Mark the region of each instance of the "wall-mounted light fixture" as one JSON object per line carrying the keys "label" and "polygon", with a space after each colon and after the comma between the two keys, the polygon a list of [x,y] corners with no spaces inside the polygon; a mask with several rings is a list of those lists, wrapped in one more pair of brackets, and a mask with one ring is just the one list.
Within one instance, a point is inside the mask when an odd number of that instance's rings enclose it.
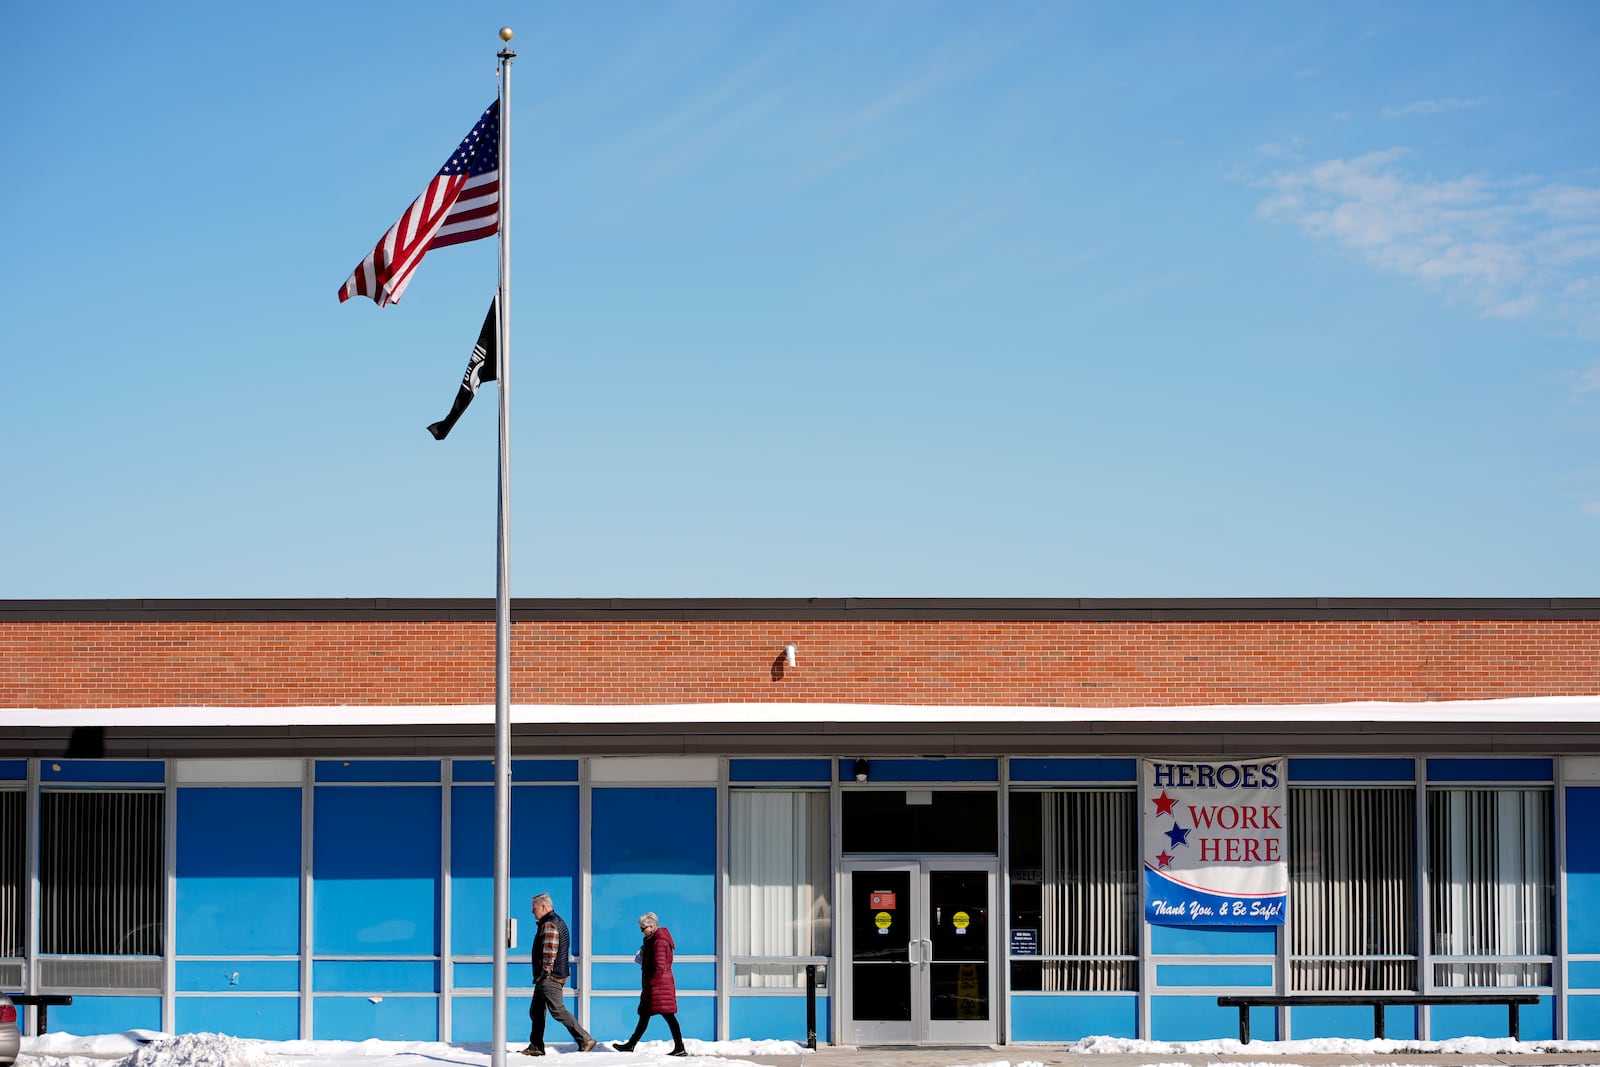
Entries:
{"label": "wall-mounted light fixture", "polygon": [[854,777],[857,782],[867,782],[869,775],[869,765],[867,760],[863,758],[857,758],[854,764]]}
{"label": "wall-mounted light fixture", "polygon": [[785,661],[788,668],[795,668],[797,661],[797,646],[793,643],[789,643],[784,646]]}

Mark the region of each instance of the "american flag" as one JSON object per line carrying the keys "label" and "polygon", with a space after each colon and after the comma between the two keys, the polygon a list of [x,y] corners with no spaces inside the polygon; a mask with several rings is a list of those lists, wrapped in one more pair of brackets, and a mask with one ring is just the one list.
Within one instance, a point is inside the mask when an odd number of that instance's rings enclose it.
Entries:
{"label": "american flag", "polygon": [[500,114],[498,100],[490,106],[419,197],[381,239],[339,290],[340,303],[354,296],[368,296],[381,307],[399,301],[415,269],[429,250],[491,236],[498,232],[499,214],[498,149]]}

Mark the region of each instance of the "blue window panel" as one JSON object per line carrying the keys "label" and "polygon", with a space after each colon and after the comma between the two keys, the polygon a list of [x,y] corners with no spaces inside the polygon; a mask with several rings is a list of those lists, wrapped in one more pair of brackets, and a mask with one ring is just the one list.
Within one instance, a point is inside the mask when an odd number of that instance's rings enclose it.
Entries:
{"label": "blue window panel", "polygon": [[788,782],[831,783],[830,763],[824,759],[732,759],[729,764],[729,778],[731,782]]}
{"label": "blue window panel", "polygon": [[1428,782],[1547,782],[1553,779],[1553,761],[1549,759],[1499,759],[1436,758],[1427,760]]}
{"label": "blue window panel", "polygon": [[438,997],[413,997],[385,996],[377,1000],[363,996],[316,996],[313,1005],[313,1021],[314,1039],[362,1041],[372,1038],[383,1040],[438,1041]]}
{"label": "blue window panel", "polygon": [[[638,996],[600,996],[592,993],[590,999],[590,1016],[588,1027],[592,1035],[602,1042],[623,1041],[629,1036],[637,1022]],[[666,1033],[665,1023],[657,1018],[657,1034],[646,1033],[644,1040],[662,1037]],[[555,1026],[555,1036],[566,1037],[561,1027]],[[680,999],[680,1027],[682,1023],[681,1009],[685,1006]],[[547,1022],[547,1039],[551,1036]]]}
{"label": "blue window panel", "polygon": [[[1374,1009],[1370,1006],[1299,1006],[1291,1009],[1290,1032],[1294,1040],[1322,1038],[1370,1039],[1374,1036]],[[1393,1040],[1412,1040],[1416,1038],[1416,1009],[1389,1005],[1385,1010],[1385,1030],[1387,1038]],[[1255,1009],[1252,1009],[1252,1038],[1254,1033]]]}
{"label": "blue window panel", "polygon": [[[493,986],[493,967],[491,963],[456,963],[453,968],[453,988],[457,990],[490,990]],[[532,984],[531,973],[519,962],[508,962],[508,984],[512,986]],[[569,989],[573,983],[569,978]]]}
{"label": "blue window panel", "polygon": [[[1430,1040],[1440,1041],[1460,1037],[1505,1037],[1509,1035],[1509,1011],[1503,1007],[1458,1005],[1431,1006],[1429,1028]],[[1541,997],[1539,1003],[1520,1008],[1520,1037],[1522,1041],[1552,1040],[1554,1028],[1554,1002],[1552,997]]]}
{"label": "blue window panel", "polygon": [[[492,1039],[492,996],[452,996],[451,1041],[458,1043],[487,1042]],[[506,1001],[506,1029],[508,1038],[515,1047],[520,1047],[530,1028],[531,994],[518,995],[514,990],[508,993]],[[565,1029],[547,1019],[546,1040],[555,1037],[568,1038]],[[577,1002],[575,996],[570,994],[564,999],[568,1009],[577,1015]]]}
{"label": "blue window panel", "polygon": [[676,986],[679,991],[714,991],[716,987],[716,964],[709,962],[689,962],[675,961],[673,968]]}
{"label": "blue window panel", "polygon": [[[1600,961],[1571,961],[1568,966],[1568,976],[1569,988],[1575,990],[1600,990]],[[1592,949],[1585,949],[1580,951],[1592,952]]]}
{"label": "blue window panel", "polygon": [[81,1035],[115,1034],[134,1029],[161,1030],[161,997],[145,996],[109,996],[75,995],[72,1005],[49,1007],[48,1022],[52,1032],[63,1032]]}
{"label": "blue window panel", "polygon": [[[639,965],[632,962],[591,962],[591,979],[593,990],[622,991],[636,991],[640,989],[641,973]],[[673,971],[676,986],[679,991],[715,990],[715,964],[708,962],[684,962],[680,960],[674,962]]]}
{"label": "blue window panel", "polygon": [[[1218,1006],[1216,996],[1158,996],[1151,996],[1151,1041],[1191,1041],[1229,1038],[1238,1039],[1238,1008]],[[1276,1009],[1270,1007],[1250,1008],[1251,1035],[1253,1040],[1277,1040]]]}
{"label": "blue window panel", "polygon": [[1070,1042],[1093,1036],[1132,1038],[1137,1037],[1138,1001],[1135,995],[1013,995],[1011,999],[1011,1026],[1010,1039],[1014,1042]]}
{"label": "blue window panel", "polygon": [[[606,1042],[625,1040],[632,1032],[638,1020],[638,997],[591,995],[589,1030],[596,1039]],[[678,1016],[683,1037],[707,1041],[715,1041],[715,998],[710,996],[680,996]],[[650,1018],[649,1026],[641,1039],[640,1050],[662,1052],[671,1047],[670,1033],[664,1020],[657,1016]],[[557,1024],[547,1022],[546,1039],[569,1040],[565,1030]],[[658,1042],[660,1047],[651,1049],[645,1047]]]}
{"label": "blue window panel", "polygon": [[[1566,828],[1569,952],[1577,954],[1600,953],[1600,835],[1593,831],[1600,823],[1600,787],[1571,787],[1566,790],[1567,813]],[[1585,982],[1579,984],[1600,987],[1600,982]]]}
{"label": "blue window panel", "polygon": [[299,997],[178,996],[175,1000],[175,1022],[178,1033],[222,1033],[241,1038],[276,1041],[299,1040]]}
{"label": "blue window panel", "polygon": [[250,954],[255,955],[291,955],[300,950],[301,791],[297,788],[179,788],[177,795],[177,952],[186,955]]}
{"label": "blue window panel", "polygon": [[1156,967],[1156,984],[1160,987],[1270,987],[1273,983],[1273,967],[1269,965],[1219,965],[1209,964],[1183,965],[1167,964]]}
{"label": "blue window panel", "polygon": [[320,955],[435,955],[438,951],[437,920],[440,899],[441,821],[442,794],[438,788],[396,786],[356,787],[316,787],[314,806],[314,951]]}
{"label": "blue window panel", "polygon": [[1065,759],[1012,759],[1010,763],[1010,779],[1014,782],[1101,782],[1132,783],[1137,781],[1137,761],[1133,759],[1097,759],[1093,758]]}
{"label": "blue window panel", "polygon": [[315,765],[315,782],[320,783],[384,783],[388,782],[415,783],[441,781],[442,763],[437,760],[358,760],[318,760]]}
{"label": "blue window panel", "polygon": [[715,955],[716,821],[716,791],[712,788],[599,788],[592,791],[592,954],[633,957],[641,945],[636,917],[650,910],[658,914],[661,924],[672,932],[679,955]]}
{"label": "blue window panel", "polygon": [[313,964],[312,986],[316,992],[374,993],[379,992],[437,992],[438,964],[432,961],[396,960],[315,960]]}
{"label": "blue window panel", "polygon": [[[951,758],[947,759],[869,759],[869,779],[876,782],[998,782],[998,761],[994,759]],[[854,759],[842,759],[838,761],[840,781],[854,781]]]}
{"label": "blue window panel", "polygon": [[296,992],[299,988],[299,962],[295,960],[178,960],[175,965],[175,986],[181,992]]}
{"label": "blue window panel", "polygon": [[[516,783],[535,783],[539,782],[576,783],[578,779],[578,760],[512,760],[511,765],[511,782]],[[455,760],[451,768],[454,781],[463,783],[474,782],[493,783],[494,762],[489,760]]]}
{"label": "blue window panel", "polygon": [[728,782],[817,782],[825,785],[834,780],[834,769],[827,760],[728,760]]}
{"label": "blue window panel", "polygon": [[[592,989],[607,991],[639,991],[641,975],[639,965],[631,962],[591,962],[591,975]],[[673,967],[676,979],[677,968]]]}
{"label": "blue window panel", "polygon": [[[509,891],[511,915],[518,919],[518,945],[511,950],[511,958],[520,964],[530,961],[536,922],[529,909],[532,896],[541,892],[550,893],[556,912],[569,924],[575,955],[582,951],[577,939],[580,926],[576,896],[579,862],[578,788],[574,786],[529,786],[512,788],[510,827],[511,877]],[[491,955],[493,951],[493,887],[494,789],[463,785],[451,790],[452,952],[458,955]]]}
{"label": "blue window panel", "polygon": [[1567,1039],[1572,1040],[1591,1040],[1600,1039],[1600,995],[1584,995],[1572,994],[1567,997],[1568,1021]]}
{"label": "blue window panel", "polygon": [[138,761],[110,760],[60,760],[40,760],[40,783],[47,785],[59,782],[96,783],[157,784],[165,782],[165,762],[160,760]]}
{"label": "blue window panel", "polygon": [[11,781],[18,781],[25,780],[27,776],[27,760],[0,760],[0,780]]}
{"label": "blue window panel", "polygon": [[1289,778],[1291,783],[1298,784],[1314,782],[1413,782],[1415,775],[1415,761],[1410,759],[1361,758],[1290,758],[1289,763]]}
{"label": "blue window panel", "polygon": [[1151,953],[1159,955],[1185,954],[1208,955],[1273,955],[1277,948],[1277,932],[1275,928],[1241,927],[1190,927],[1151,925]]}
{"label": "blue window panel", "polygon": [[[785,1040],[803,1044],[807,1040],[806,1001],[805,996],[743,996],[735,994],[729,1003],[730,1037],[735,1040]],[[825,1042],[831,1030],[831,998],[819,995],[816,1001],[816,1031],[820,1041]]]}

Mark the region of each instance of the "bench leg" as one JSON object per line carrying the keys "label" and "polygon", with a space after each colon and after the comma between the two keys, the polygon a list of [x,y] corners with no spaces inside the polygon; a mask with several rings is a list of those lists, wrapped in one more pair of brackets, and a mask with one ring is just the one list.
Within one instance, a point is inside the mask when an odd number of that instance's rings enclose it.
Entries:
{"label": "bench leg", "polygon": [[47,1032],[47,1005],[41,1003],[36,1006],[38,1033],[41,1035]]}
{"label": "bench leg", "polygon": [[1251,1039],[1250,1028],[1249,1007],[1246,1003],[1239,1006],[1239,1036],[1242,1044],[1248,1044]]}
{"label": "bench leg", "polygon": [[1380,1001],[1374,1004],[1374,1029],[1375,1039],[1383,1039],[1386,1037],[1385,1014],[1385,1005]]}
{"label": "bench leg", "polygon": [[1509,1032],[1511,1040],[1520,1041],[1519,1005],[1515,1002],[1508,1004],[1509,1018]]}

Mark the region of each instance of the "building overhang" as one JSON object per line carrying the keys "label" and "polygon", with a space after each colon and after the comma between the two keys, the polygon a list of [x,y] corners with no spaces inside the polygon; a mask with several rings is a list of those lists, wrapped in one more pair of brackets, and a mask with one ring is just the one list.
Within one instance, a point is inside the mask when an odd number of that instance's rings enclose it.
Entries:
{"label": "building overhang", "polygon": [[[794,702],[619,705],[512,705],[510,716],[513,758],[659,754],[886,756],[1303,755],[1600,754],[1600,695],[1463,701],[1123,707],[1046,707],[809,703]],[[219,707],[12,709],[0,711],[0,756],[53,758],[86,751],[111,758],[409,756],[493,757],[495,709],[492,705]]]}

